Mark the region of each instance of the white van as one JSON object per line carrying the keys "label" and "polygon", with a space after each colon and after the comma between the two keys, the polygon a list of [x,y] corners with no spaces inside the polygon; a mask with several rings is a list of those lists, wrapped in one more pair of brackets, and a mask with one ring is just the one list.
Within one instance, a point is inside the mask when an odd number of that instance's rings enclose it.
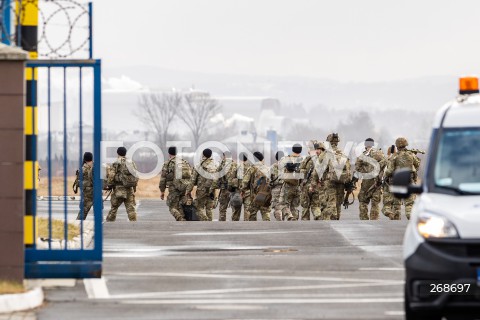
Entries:
{"label": "white van", "polygon": [[391,190],[397,198],[405,198],[414,193],[418,194],[404,238],[404,261],[406,273],[405,292],[405,311],[407,320],[420,319],[442,319],[442,315],[450,319],[480,319],[480,97],[478,87],[478,78],[472,77],[460,78],[460,95],[454,100],[446,104],[436,115],[432,133],[425,171],[421,186],[409,185],[410,177],[410,170],[399,170],[394,175]]}

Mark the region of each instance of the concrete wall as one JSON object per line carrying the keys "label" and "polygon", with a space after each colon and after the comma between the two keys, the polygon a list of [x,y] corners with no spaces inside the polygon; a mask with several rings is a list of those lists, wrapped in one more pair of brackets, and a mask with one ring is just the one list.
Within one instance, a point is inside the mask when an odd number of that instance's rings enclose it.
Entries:
{"label": "concrete wall", "polygon": [[1,45],[0,50],[0,222],[0,279],[22,281],[24,276],[24,166],[24,116],[25,94],[25,83],[24,76],[26,52]]}

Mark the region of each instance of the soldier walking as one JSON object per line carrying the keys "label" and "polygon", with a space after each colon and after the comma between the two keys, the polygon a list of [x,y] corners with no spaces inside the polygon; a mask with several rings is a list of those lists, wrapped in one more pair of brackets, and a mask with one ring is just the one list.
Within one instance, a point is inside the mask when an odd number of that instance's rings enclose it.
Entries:
{"label": "soldier walking", "polygon": [[137,221],[135,194],[138,181],[135,163],[131,160],[126,158],[127,151],[125,147],[118,147],[117,152],[118,158],[111,166],[108,177],[107,182],[108,187],[113,188],[111,199],[111,208],[105,220],[111,222],[116,220],[117,210],[122,203],[125,204],[126,209],[129,221]]}
{"label": "soldier walking", "polygon": [[[326,155],[328,158],[328,174],[329,174],[327,186],[325,190],[327,194],[326,198],[329,202],[335,200],[335,212],[330,212],[326,213],[331,217],[332,220],[339,220],[341,213],[341,206],[344,200],[345,190],[345,184],[351,181],[351,166],[348,158],[338,147],[338,143],[341,142],[337,133],[330,133],[327,137],[330,147]],[[331,204],[327,204],[327,211],[331,210]]]}
{"label": "soldier walking", "polygon": [[[352,181],[354,184],[360,179],[362,179],[360,191],[358,195],[359,205],[359,216],[360,220],[378,220],[380,212],[379,203],[380,205],[382,194],[382,183],[383,173],[386,166],[386,161],[382,152],[374,148],[374,140],[371,138],[367,138],[364,143],[365,149],[361,155],[357,159],[355,163],[355,173]],[[375,168],[373,162],[377,162],[379,167]],[[371,204],[370,215],[369,212],[369,204]],[[375,170],[379,170],[374,177]]]}
{"label": "soldier walking", "polygon": [[218,168],[219,177],[218,180],[218,186],[220,190],[218,195],[219,211],[219,221],[226,221],[227,209],[229,205],[231,196],[231,192],[229,191],[228,184],[228,178],[232,165],[233,161],[229,152],[224,152],[223,155],[222,160]]}
{"label": "soldier walking", "polygon": [[194,169],[192,176],[191,181],[186,190],[186,196],[193,196],[192,191],[195,186],[197,187],[196,192],[196,198],[194,202],[197,211],[197,215],[200,221],[213,221],[213,212],[215,195],[216,183],[215,179],[216,173],[216,168],[212,159],[211,160],[212,150],[207,148],[208,149],[203,150],[203,156],[200,164]]}
{"label": "soldier walking", "polygon": [[272,196],[269,175],[269,168],[263,163],[264,157],[261,152],[255,152],[254,155],[256,162],[253,166],[250,166],[243,178],[242,183],[242,193],[245,198],[249,198],[249,206],[245,206],[244,210],[250,221],[257,221],[257,214],[260,210],[263,221],[270,221],[270,208]]}
{"label": "soldier walking", "polygon": [[282,159],[282,167],[284,167],[284,179],[280,195],[280,203],[282,215],[282,220],[288,219],[289,221],[298,220],[298,208],[300,201],[300,191],[299,187],[301,176],[300,169],[300,165],[303,159],[300,154],[302,151],[302,146],[299,144],[294,144],[292,148],[292,154]]}
{"label": "soldier walking", "polygon": [[387,154],[386,165],[384,172],[383,191],[383,202],[382,213],[391,220],[400,220],[400,215],[395,215],[393,211],[393,206],[394,198],[393,194],[389,190],[391,183],[391,177],[385,178],[385,172],[389,164],[393,159],[396,154],[396,148],[393,144],[388,150]]}
{"label": "soldier walking", "polygon": [[[328,161],[325,160],[325,145],[321,142],[314,142],[314,148],[316,153],[312,156],[311,161],[312,165],[307,171],[305,179],[305,186],[308,193],[309,203],[309,207],[315,220],[330,220],[333,212],[335,212],[335,198],[330,200],[326,199],[326,188],[328,168]],[[331,207],[330,210],[326,210],[329,203]],[[308,212],[308,219],[305,220],[310,220],[310,212]]]}
{"label": "soldier walking", "polygon": [[301,191],[300,200],[300,204],[302,208],[302,213],[301,220],[310,220],[311,204],[312,198],[312,193],[308,184],[308,181],[311,177],[312,173],[314,169],[314,161],[313,161],[317,154],[317,150],[316,149],[319,145],[316,140],[311,140],[311,150],[309,150],[309,154],[305,157],[300,165],[300,172],[303,177],[300,184],[300,193]]}
{"label": "soldier walking", "polygon": [[272,191],[271,189],[272,197],[272,202],[271,206],[273,210],[273,215],[277,221],[282,221],[282,215],[281,208],[279,200],[280,200],[280,194],[283,182],[283,172],[279,172],[284,168],[279,168],[280,162],[284,155],[283,151],[277,151],[275,155],[276,162],[272,166],[270,169],[270,176],[271,182]]}
{"label": "soldier walking", "polygon": [[174,145],[168,148],[169,160],[165,162],[162,168],[160,182],[159,181],[160,197],[164,201],[166,188],[168,188],[167,205],[172,216],[178,221],[186,221],[185,216],[181,204],[185,199],[186,190],[190,183],[191,175],[191,168],[189,164],[186,160],[177,158],[177,149]]}
{"label": "soldier walking", "polygon": [[244,175],[248,169],[251,165],[245,153],[239,155],[240,164],[233,164],[229,174],[228,180],[228,184],[232,195],[230,203],[232,207],[232,221],[240,221],[241,212],[242,204],[244,208],[244,221],[248,221],[248,213],[245,208],[249,205],[249,198],[243,198],[240,193],[241,185]]}
{"label": "soldier walking", "polygon": [[[83,163],[81,171],[82,177],[82,181],[75,181],[76,185],[81,187],[81,191],[83,195],[83,202],[80,203],[80,212],[79,210],[76,220],[85,220],[93,204],[93,156],[91,152],[85,152],[83,158]],[[82,206],[83,208],[83,216],[82,213]]]}
{"label": "soldier walking", "polygon": [[[412,152],[406,149],[408,142],[406,138],[402,137],[397,138],[395,144],[397,148],[397,153],[389,164],[385,173],[386,177],[392,177],[395,171],[402,168],[408,168],[411,172],[411,179],[410,183],[415,183],[417,178],[417,173],[419,168],[420,162],[419,158]],[[415,198],[415,194],[413,194],[404,200],[406,219],[410,219],[411,212],[414,202]],[[394,217],[401,217],[401,213],[402,199],[394,198],[393,207]]]}

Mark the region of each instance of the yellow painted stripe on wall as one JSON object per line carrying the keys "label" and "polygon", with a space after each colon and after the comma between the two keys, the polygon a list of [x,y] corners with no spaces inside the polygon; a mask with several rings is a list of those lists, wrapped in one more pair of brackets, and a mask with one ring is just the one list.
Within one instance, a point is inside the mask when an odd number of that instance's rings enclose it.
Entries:
{"label": "yellow painted stripe on wall", "polygon": [[16,0],[16,4],[15,8],[17,17],[20,17],[20,24],[27,26],[38,26],[38,0],[21,0],[23,1]]}
{"label": "yellow painted stripe on wall", "polygon": [[24,130],[24,134],[26,135],[30,135],[35,134],[33,135],[38,135],[38,108],[36,107],[27,106],[26,108],[25,106],[25,121],[24,126],[25,124]]}
{"label": "yellow painted stripe on wall", "polygon": [[[34,243],[35,235],[38,234],[38,223],[34,224],[34,217],[31,215],[28,215],[24,216],[24,244],[29,245],[33,245]],[[37,222],[39,220],[35,219],[36,223]]]}
{"label": "yellow painted stripe on wall", "polygon": [[[38,78],[38,68],[26,68],[25,79],[26,80],[37,80]],[[34,79],[32,79],[32,75],[34,72]],[[32,71],[35,70],[35,72]]]}
{"label": "yellow painted stripe on wall", "polygon": [[[34,161],[25,161],[24,164],[24,189],[26,190],[30,190],[37,189],[38,187],[38,171],[39,165],[37,161],[33,162]],[[35,170],[33,170],[33,166],[35,166]]]}

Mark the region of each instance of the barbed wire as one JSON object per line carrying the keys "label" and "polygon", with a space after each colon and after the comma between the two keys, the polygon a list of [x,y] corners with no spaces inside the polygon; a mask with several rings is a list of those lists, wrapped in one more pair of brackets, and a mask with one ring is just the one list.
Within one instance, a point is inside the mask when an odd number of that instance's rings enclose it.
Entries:
{"label": "barbed wire", "polygon": [[[0,34],[8,37],[12,44],[18,44],[19,40],[17,33],[17,27],[24,17],[27,7],[32,5],[37,7],[39,15],[37,48],[39,57],[46,58],[72,58],[74,57],[81,58],[77,55],[83,55],[88,56],[90,35],[89,30],[89,12],[86,4],[80,3],[74,0],[39,0],[38,3],[34,0],[22,0],[18,1],[12,0],[8,6],[6,0],[0,0]],[[11,26],[10,34],[7,34],[5,17],[8,10],[11,18],[10,24]]]}

